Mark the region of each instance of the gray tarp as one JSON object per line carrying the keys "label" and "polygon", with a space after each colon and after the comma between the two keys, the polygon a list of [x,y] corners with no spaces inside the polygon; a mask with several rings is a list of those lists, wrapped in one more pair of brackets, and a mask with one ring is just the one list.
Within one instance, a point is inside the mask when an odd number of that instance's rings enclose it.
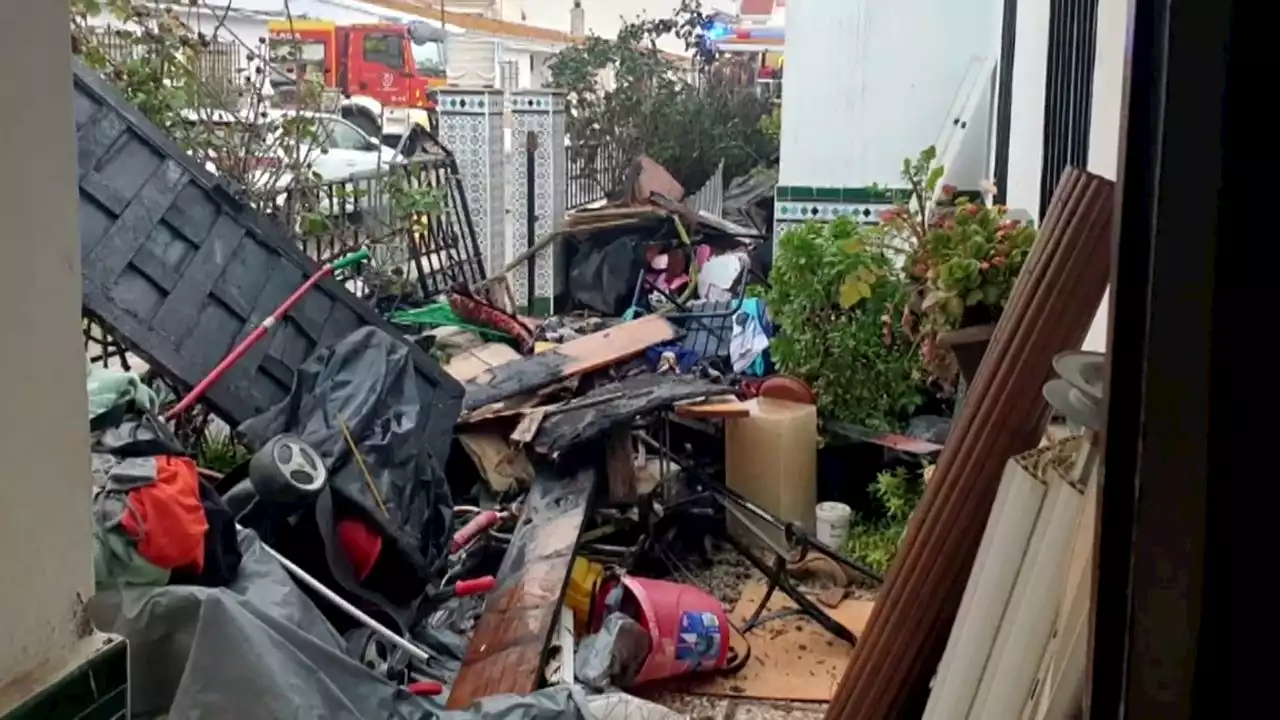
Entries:
{"label": "gray tarp", "polygon": [[517,720],[590,719],[582,692],[558,686],[527,696],[493,696],[463,712],[442,712],[437,701],[415,698],[391,683],[377,677],[344,654],[344,642],[309,599],[267,553],[253,533],[242,530],[240,542],[244,556],[238,579],[228,588],[177,586],[157,588],[132,587],[99,592],[89,604],[94,623],[100,630],[124,636],[129,641],[131,705],[134,717],[150,717],[168,711],[173,718],[267,720],[286,718],[368,720],[421,718]]}

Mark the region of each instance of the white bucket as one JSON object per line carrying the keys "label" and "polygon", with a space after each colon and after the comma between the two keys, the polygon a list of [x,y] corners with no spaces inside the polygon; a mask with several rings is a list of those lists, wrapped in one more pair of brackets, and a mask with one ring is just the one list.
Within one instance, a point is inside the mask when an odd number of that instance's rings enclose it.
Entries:
{"label": "white bucket", "polygon": [[847,504],[836,502],[823,502],[817,504],[815,509],[816,523],[816,540],[834,549],[840,549],[847,539],[852,512],[851,508]]}

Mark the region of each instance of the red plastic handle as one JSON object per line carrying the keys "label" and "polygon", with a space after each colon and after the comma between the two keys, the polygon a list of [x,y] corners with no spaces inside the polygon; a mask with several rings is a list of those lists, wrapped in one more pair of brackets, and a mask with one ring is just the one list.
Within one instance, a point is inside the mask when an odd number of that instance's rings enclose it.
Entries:
{"label": "red plastic handle", "polygon": [[456,597],[464,597],[472,595],[490,592],[496,588],[496,577],[489,575],[473,579],[460,581],[454,585],[454,593]]}
{"label": "red plastic handle", "polygon": [[469,544],[482,533],[487,531],[496,525],[501,517],[497,511],[491,510],[485,510],[478,514],[455,533],[450,544],[450,553],[456,553]]}
{"label": "red plastic handle", "polygon": [[410,693],[416,696],[434,696],[442,694],[444,689],[442,684],[434,681],[424,680],[411,683],[405,687]]}

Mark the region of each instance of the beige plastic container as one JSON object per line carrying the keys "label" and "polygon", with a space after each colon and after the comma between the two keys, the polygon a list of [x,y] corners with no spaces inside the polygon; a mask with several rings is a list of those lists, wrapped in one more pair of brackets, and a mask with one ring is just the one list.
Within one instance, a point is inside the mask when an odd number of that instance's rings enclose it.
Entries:
{"label": "beige plastic container", "polygon": [[[812,534],[815,525],[817,446],[817,410],[815,406],[768,398],[758,398],[748,402],[750,417],[725,420],[726,481],[729,487],[785,522],[796,522]],[[728,531],[744,541],[753,542],[757,539],[730,513],[728,519]],[[786,545],[782,533],[769,525],[752,521],[752,524],[778,544]]]}

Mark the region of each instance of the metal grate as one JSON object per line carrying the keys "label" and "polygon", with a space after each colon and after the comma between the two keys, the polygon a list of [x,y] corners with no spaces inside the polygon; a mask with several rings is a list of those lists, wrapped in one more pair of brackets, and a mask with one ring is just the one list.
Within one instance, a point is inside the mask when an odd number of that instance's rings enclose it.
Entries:
{"label": "metal grate", "polygon": [[566,147],[566,209],[572,209],[605,199],[621,185],[629,160],[619,146],[611,142],[599,143],[570,143]]}
{"label": "metal grate", "polygon": [[1098,0],[1051,0],[1046,79],[1044,133],[1039,217],[1043,218],[1063,170],[1068,166],[1087,167],[1088,163],[1098,6]]}
{"label": "metal grate", "polygon": [[[303,231],[298,242],[306,255],[322,263],[360,247],[367,247],[374,256],[374,266],[383,272],[396,268],[417,288],[424,302],[460,283],[472,287],[485,279],[485,268],[456,161],[449,153],[415,161],[405,166],[385,169],[380,173],[353,176],[345,180],[294,189],[288,194],[281,219],[286,228]],[[410,189],[433,189],[439,204],[439,215],[405,214],[404,209],[395,207],[390,188],[392,182],[402,183]],[[354,294],[378,303],[378,309],[385,313],[394,310],[398,300],[389,296],[367,276],[349,279],[345,285]]]}

